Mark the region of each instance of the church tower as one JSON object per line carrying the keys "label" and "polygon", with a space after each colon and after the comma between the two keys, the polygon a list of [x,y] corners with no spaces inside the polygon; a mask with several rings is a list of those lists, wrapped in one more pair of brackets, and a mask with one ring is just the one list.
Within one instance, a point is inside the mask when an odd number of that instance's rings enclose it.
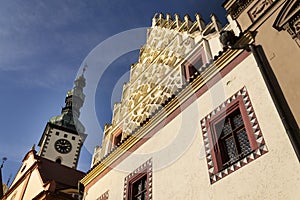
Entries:
{"label": "church tower", "polygon": [[80,112],[80,108],[82,107],[85,97],[83,93],[83,89],[85,86],[85,79],[83,75],[80,75],[75,81],[74,87],[68,91],[65,100],[65,106],[63,107],[60,115],[52,117],[47,124],[38,145],[40,148],[38,155],[42,157],[72,168],[76,169],[78,162],[80,151],[86,137],[84,125],[79,121]]}

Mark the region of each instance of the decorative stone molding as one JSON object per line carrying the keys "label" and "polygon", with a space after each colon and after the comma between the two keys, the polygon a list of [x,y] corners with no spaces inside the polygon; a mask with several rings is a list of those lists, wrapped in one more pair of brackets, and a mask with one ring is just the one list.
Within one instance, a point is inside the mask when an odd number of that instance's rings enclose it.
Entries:
{"label": "decorative stone molding", "polygon": [[286,30],[297,43],[300,48],[300,0],[288,0],[290,1],[286,1],[286,2],[276,19],[273,25],[273,27],[279,31],[284,30]]}
{"label": "decorative stone molding", "polygon": [[237,19],[240,15],[254,0],[238,0],[234,2],[227,10],[227,12],[231,15],[233,19]]}
{"label": "decorative stone molding", "polygon": [[274,1],[275,0],[259,0],[261,1],[256,2],[254,6],[248,11],[248,14],[249,16],[252,21],[253,22],[265,13],[266,10],[271,6]]}

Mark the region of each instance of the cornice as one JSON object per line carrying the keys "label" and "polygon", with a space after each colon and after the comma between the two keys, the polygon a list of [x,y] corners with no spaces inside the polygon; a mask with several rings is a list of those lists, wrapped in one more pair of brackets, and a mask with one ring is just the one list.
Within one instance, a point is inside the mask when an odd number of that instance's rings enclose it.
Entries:
{"label": "cornice", "polygon": [[[124,139],[122,143],[117,147],[116,147],[88,172],[84,178],[79,181],[85,186],[85,187],[93,181],[94,179],[108,168],[111,168],[114,163],[123,156],[130,155],[130,149],[135,145],[141,140],[148,138],[144,136],[146,136],[150,131],[159,126],[162,121],[173,112],[177,109],[185,102],[194,95],[196,91],[197,91],[203,87],[216,75],[224,68],[243,52],[243,50],[228,50],[221,51],[217,57],[216,55],[212,61],[201,67],[199,72],[192,76],[190,81],[183,85],[182,89],[180,89],[170,98],[162,105],[164,109],[158,110],[152,114],[151,118],[146,119],[142,126],[137,129],[133,131],[133,134]],[[253,38],[251,33],[245,33],[238,42],[240,44],[253,43]]]}
{"label": "cornice", "polygon": [[235,1],[226,1],[223,5],[223,6],[232,17],[234,19],[238,18],[241,13],[255,0],[237,0]]}

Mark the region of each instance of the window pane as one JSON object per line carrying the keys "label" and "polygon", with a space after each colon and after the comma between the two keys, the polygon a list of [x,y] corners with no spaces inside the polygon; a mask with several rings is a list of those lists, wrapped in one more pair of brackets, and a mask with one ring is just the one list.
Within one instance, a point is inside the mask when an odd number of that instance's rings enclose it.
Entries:
{"label": "window pane", "polygon": [[226,136],[230,134],[232,133],[230,132],[232,132],[230,123],[227,119],[226,122],[225,122],[223,127],[222,136]]}
{"label": "window pane", "polygon": [[138,185],[138,193],[141,193],[143,189],[142,182],[142,180]]}
{"label": "window pane", "polygon": [[232,116],[233,128],[234,129],[235,129],[245,124],[243,122],[242,116],[239,110],[236,111],[238,112],[233,113],[236,115]]}
{"label": "window pane", "polygon": [[251,151],[250,142],[249,142],[247,134],[245,129],[244,129],[237,135],[237,139],[241,150],[241,153],[245,155]]}
{"label": "window pane", "polygon": [[219,137],[223,137],[228,135],[232,133],[231,127],[230,123],[228,119],[227,118],[225,122],[225,120],[221,120],[216,126],[217,136]]}
{"label": "window pane", "polygon": [[236,146],[234,140],[234,139],[235,138],[231,137],[225,140],[225,144],[228,156],[230,160],[230,161],[234,161],[237,157],[238,155],[236,150]]}
{"label": "window pane", "polygon": [[145,196],[147,192],[146,186],[147,182],[147,176],[144,176],[138,180],[134,183],[133,182],[132,188],[133,186],[132,190],[133,194],[132,192],[132,199],[135,200],[141,200],[145,199]]}

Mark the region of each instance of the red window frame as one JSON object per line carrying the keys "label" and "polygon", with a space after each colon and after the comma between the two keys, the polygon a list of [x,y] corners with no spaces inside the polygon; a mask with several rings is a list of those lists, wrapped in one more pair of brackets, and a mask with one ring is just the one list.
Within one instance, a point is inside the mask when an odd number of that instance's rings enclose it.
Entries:
{"label": "red window frame", "polygon": [[109,149],[111,149],[115,147],[117,147],[118,143],[121,143],[122,139],[122,129],[121,128],[117,129],[113,134],[112,132],[110,147]]}
{"label": "red window frame", "polygon": [[[182,73],[186,80],[186,81],[190,81],[191,76],[202,66],[207,62],[206,59],[206,54],[203,48],[202,46],[202,48],[195,52],[194,53],[191,57],[186,60],[182,65]],[[200,66],[195,66],[197,62],[198,62],[201,61],[202,65]]]}
{"label": "red window frame", "polygon": [[137,174],[129,180],[128,184],[127,195],[127,199],[129,200],[133,200],[134,198],[133,199],[134,187],[135,183],[139,181],[145,177],[146,175],[146,183],[145,187],[146,193],[146,197],[150,196],[149,195],[149,181],[148,174],[146,170],[144,170],[144,171]]}
{"label": "red window frame", "polygon": [[146,200],[152,199],[152,161],[150,158],[148,161],[143,164],[138,168],[131,173],[126,177],[125,176],[124,195],[124,200],[134,200],[132,197],[134,184],[145,177],[146,177],[146,183],[145,187],[146,191]]}
{"label": "red window frame", "polygon": [[251,124],[245,107],[243,101],[242,96],[238,96],[237,99],[228,104],[213,117],[207,121],[207,125],[209,134],[209,140],[213,157],[214,171],[216,173],[224,169],[223,165],[220,145],[220,141],[218,139],[216,128],[216,124],[223,120],[233,112],[239,109],[243,119],[244,125],[252,151],[258,148]]}
{"label": "red window frame", "polygon": [[[243,87],[238,91],[200,120],[201,128],[203,139],[203,143],[205,150],[207,164],[210,182],[212,184],[227,176],[237,170],[263,155],[267,153],[268,149],[265,143],[264,138],[257,119],[246,87]],[[230,130],[228,137],[237,137],[239,133],[245,129],[249,142],[243,144],[249,145],[250,149],[245,150],[238,149],[242,147],[240,142],[238,142],[238,138],[234,141],[236,145],[233,148],[238,151],[238,156],[234,155],[231,159],[220,161],[220,149],[217,145],[215,125],[217,125],[219,131],[224,128],[219,126],[218,122],[222,123],[221,120],[228,118],[233,121],[233,115],[229,116],[232,112],[237,110],[238,108],[243,120],[244,126],[238,131],[239,128]],[[234,124],[230,123],[230,128],[232,128]],[[226,148],[225,150],[227,156],[229,155]],[[222,164],[226,162],[226,166]],[[227,138],[227,135],[222,138]],[[226,143],[223,143],[225,148]]]}

